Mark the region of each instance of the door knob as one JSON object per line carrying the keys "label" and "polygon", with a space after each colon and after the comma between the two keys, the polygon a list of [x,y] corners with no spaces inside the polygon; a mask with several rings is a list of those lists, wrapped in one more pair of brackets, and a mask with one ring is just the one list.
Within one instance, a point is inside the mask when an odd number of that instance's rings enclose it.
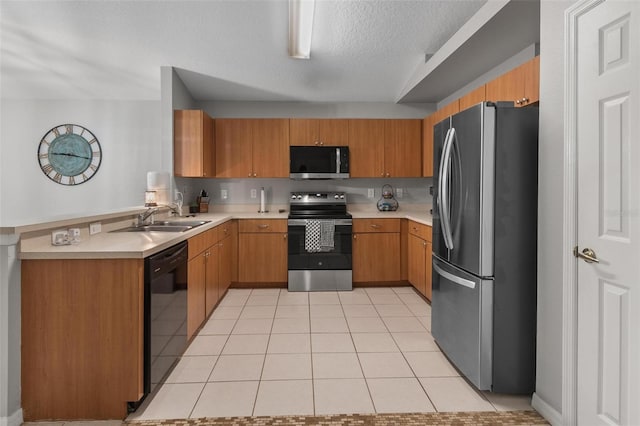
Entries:
{"label": "door knob", "polygon": [[583,260],[588,263],[599,263],[599,261],[596,254],[592,249],[588,248],[583,249],[581,253],[578,250],[578,246],[574,247],[574,256]]}

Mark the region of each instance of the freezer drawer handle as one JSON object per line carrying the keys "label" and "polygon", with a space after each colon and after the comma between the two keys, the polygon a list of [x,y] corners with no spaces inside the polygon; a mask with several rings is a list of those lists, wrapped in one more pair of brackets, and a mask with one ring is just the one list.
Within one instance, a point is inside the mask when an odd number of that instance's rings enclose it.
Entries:
{"label": "freezer drawer handle", "polygon": [[469,288],[474,289],[476,284],[474,281],[467,280],[450,273],[443,270],[434,263],[433,266],[434,270],[440,275],[449,280],[455,283]]}

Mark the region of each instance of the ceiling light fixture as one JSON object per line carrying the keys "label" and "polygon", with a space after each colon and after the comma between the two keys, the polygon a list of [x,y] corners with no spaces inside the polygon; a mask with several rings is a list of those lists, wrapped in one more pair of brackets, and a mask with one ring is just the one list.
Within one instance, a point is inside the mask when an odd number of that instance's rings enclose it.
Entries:
{"label": "ceiling light fixture", "polygon": [[313,27],[313,21],[315,5],[315,0],[289,0],[289,36],[288,51],[290,57],[300,59],[310,59],[312,31]]}

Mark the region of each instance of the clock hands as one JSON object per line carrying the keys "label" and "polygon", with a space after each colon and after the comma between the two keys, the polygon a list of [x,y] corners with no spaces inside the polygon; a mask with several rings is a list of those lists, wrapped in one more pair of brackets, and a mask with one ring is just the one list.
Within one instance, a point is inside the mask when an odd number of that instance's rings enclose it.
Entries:
{"label": "clock hands", "polygon": [[90,160],[92,158],[69,153],[52,153],[49,155],[66,156],[79,158],[86,159]]}

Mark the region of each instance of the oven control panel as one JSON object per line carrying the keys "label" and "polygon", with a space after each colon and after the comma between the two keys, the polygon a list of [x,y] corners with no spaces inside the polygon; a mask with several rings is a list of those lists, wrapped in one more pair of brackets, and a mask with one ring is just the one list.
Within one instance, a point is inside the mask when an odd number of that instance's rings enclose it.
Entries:
{"label": "oven control panel", "polygon": [[339,192],[326,192],[322,193],[318,192],[292,192],[290,198],[292,204],[329,204],[327,203],[336,204],[346,204],[346,197],[345,193]]}

